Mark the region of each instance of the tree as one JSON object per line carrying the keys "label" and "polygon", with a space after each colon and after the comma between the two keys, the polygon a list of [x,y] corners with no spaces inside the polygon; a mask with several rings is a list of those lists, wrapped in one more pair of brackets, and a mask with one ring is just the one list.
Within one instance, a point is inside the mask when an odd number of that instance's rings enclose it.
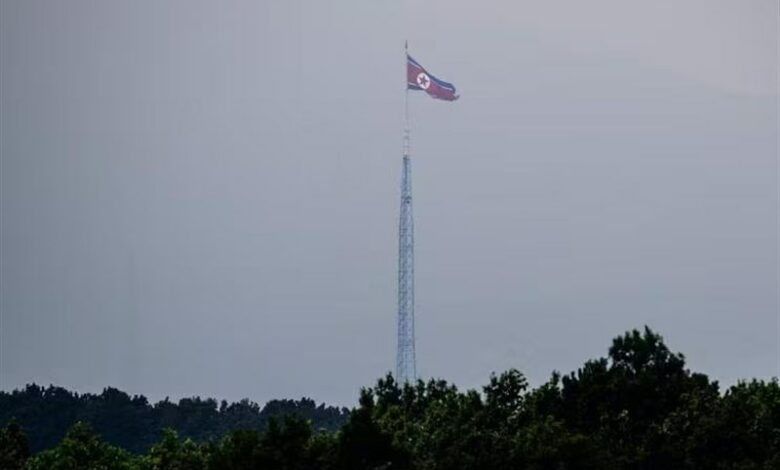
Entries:
{"label": "tree", "polygon": [[152,470],[206,470],[207,457],[202,448],[194,443],[191,439],[187,439],[181,442],[176,431],[169,428],[164,430],[161,440],[150,449],[149,456]]}
{"label": "tree", "polygon": [[26,437],[16,421],[12,420],[8,425],[0,430],[0,469],[13,470],[21,470],[24,466],[30,454]]}
{"label": "tree", "polygon": [[88,425],[80,422],[72,427],[61,442],[53,448],[39,453],[29,460],[27,470],[136,470],[142,467],[144,461],[133,456],[127,452],[104,442],[96,435],[92,431]]}
{"label": "tree", "polygon": [[238,430],[232,432],[221,440],[218,445],[212,445],[210,448],[210,455],[208,465],[208,469],[219,470],[253,470],[261,467],[260,437],[258,432],[253,430]]}
{"label": "tree", "polygon": [[634,330],[614,339],[608,357],[589,361],[575,373],[563,377],[559,418],[574,431],[595,437],[601,441],[617,464],[642,468],[682,468],[685,458],[684,453],[670,452],[669,441],[664,435],[668,430],[668,419],[690,404],[690,398],[695,396],[700,400],[717,400],[719,387],[702,374],[693,374],[685,368],[685,361],[682,354],[671,352],[658,334],[646,326],[643,332]]}
{"label": "tree", "polygon": [[[337,468],[348,470],[381,469],[402,469],[409,468],[409,456],[403,451],[393,444],[392,436],[382,430],[374,417],[375,404],[373,391],[369,389],[362,389],[358,408],[351,413],[347,423],[343,426],[338,435]],[[386,385],[392,389],[391,385]]]}
{"label": "tree", "polygon": [[[554,371],[549,381],[532,390],[521,372],[513,369],[492,376],[482,390],[461,390],[441,379],[399,384],[389,375],[379,379],[374,387],[362,389],[358,406],[350,412],[316,405],[313,400],[274,400],[262,408],[247,400],[234,404],[192,398],[175,404],[165,399],[153,408],[154,423],[172,423],[198,436],[201,442],[171,429],[163,431],[146,455],[132,455],[99,439],[86,424],[75,424],[57,445],[28,459],[24,435],[15,423],[0,431],[0,468],[35,470],[107,469],[146,470],[339,470],[343,469],[486,470],[650,470],[654,469],[773,470],[780,468],[780,385],[777,380],[741,382],[720,395],[717,383],[687,369],[683,355],[670,351],[659,335],[648,328],[628,332],[614,339],[606,357],[589,360],[579,370],[563,376]],[[0,405],[11,403],[20,416],[37,416],[30,404],[45,408],[60,418],[76,410],[88,410],[100,425],[112,427],[111,436],[122,436],[137,428],[120,422],[113,426],[107,417],[118,421],[129,416],[140,421],[150,407],[144,400],[107,388],[100,396],[80,396],[55,388],[31,387],[20,393],[0,395]],[[313,431],[309,416],[349,417],[340,429]],[[246,429],[229,430],[236,425]]]}
{"label": "tree", "polygon": [[294,470],[304,470],[309,466],[308,445],[312,435],[309,423],[297,415],[286,415],[281,423],[277,419],[272,418],[266,431],[260,439],[260,460],[264,468],[274,468]]}
{"label": "tree", "polygon": [[315,430],[336,430],[346,419],[349,410],[316,403],[307,397],[296,400],[271,400],[263,407],[246,399],[230,404],[197,397],[185,398],[176,403],[166,399],[153,405],[143,396],[132,396],[109,386],[99,394],[79,394],[54,386],[44,388],[33,384],[11,393],[0,391],[0,427],[15,419],[24,425],[31,451],[35,452],[55,446],[75,423],[80,421],[88,423],[105,441],[135,453],[145,453],[161,436],[164,428],[175,428],[180,437],[192,439],[197,442],[214,441],[234,430],[243,429],[264,430],[272,416],[281,417],[288,414],[297,414],[310,421]]}

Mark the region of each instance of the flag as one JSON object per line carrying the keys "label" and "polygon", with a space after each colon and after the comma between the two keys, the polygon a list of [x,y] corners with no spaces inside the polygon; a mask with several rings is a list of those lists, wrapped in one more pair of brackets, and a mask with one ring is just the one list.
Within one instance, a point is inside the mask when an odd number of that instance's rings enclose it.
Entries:
{"label": "flag", "polygon": [[447,101],[454,101],[460,97],[456,93],[455,87],[450,83],[442,81],[426,71],[417,61],[407,54],[407,89],[424,91],[429,95],[434,98]]}

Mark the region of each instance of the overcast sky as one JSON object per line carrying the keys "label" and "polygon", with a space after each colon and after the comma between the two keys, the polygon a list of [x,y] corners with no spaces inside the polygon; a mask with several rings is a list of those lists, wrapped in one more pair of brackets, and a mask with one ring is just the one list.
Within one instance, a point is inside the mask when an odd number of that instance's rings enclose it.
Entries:
{"label": "overcast sky", "polygon": [[778,4],[777,0],[406,1],[1,1],[1,178],[0,389],[9,390],[29,382],[54,383],[86,393],[109,385],[155,398],[203,395],[229,399],[309,396],[335,404],[353,405],[359,388],[394,368],[398,206],[404,87],[404,38],[413,56],[437,76],[456,85],[462,99],[453,103],[435,101],[417,91],[410,96],[415,204],[418,372],[471,388],[486,383],[491,372],[517,366],[537,385],[555,369],[567,372],[604,353],[613,337],[631,328],[651,325],[697,369],[729,385],[740,378],[778,376]]}

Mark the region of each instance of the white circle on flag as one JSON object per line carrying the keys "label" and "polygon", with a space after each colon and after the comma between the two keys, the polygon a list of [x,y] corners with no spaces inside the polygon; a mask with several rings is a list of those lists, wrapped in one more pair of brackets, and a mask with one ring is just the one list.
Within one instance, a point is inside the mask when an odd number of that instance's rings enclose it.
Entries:
{"label": "white circle on flag", "polygon": [[431,82],[429,77],[426,73],[422,72],[417,75],[416,80],[418,86],[424,90],[427,90],[429,87]]}

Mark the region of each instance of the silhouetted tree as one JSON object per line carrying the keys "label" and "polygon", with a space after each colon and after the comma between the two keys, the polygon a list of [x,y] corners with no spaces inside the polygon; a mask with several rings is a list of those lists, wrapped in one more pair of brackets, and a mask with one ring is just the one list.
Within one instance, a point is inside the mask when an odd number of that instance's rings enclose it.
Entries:
{"label": "silhouetted tree", "polygon": [[132,455],[124,450],[104,442],[84,423],[77,423],[66,434],[62,440],[57,446],[37,454],[29,460],[26,469],[31,470],[135,470],[143,467],[143,459]]}
{"label": "silhouetted tree", "polygon": [[11,470],[21,470],[29,457],[30,454],[26,437],[17,422],[12,420],[8,425],[0,430],[0,469]]}
{"label": "silhouetted tree", "polygon": [[144,396],[131,396],[110,386],[97,395],[73,393],[59,387],[43,388],[33,384],[21,390],[0,393],[0,427],[13,419],[22,424],[29,440],[31,451],[39,451],[54,446],[62,439],[68,429],[79,421],[88,423],[106,441],[136,453],[144,452],[160,439],[164,428],[175,429],[179,436],[198,442],[217,440],[231,431],[240,429],[265,430],[270,418],[296,414],[309,421],[316,430],[336,430],[343,424],[348,414],[348,409],[319,405],[307,397],[300,400],[271,400],[263,407],[248,400],[230,404],[223,401],[220,405],[214,399],[185,398],[176,403],[166,399],[152,406]]}
{"label": "silhouetted tree", "polygon": [[[629,332],[614,339],[606,357],[590,360],[575,372],[563,376],[554,371],[549,381],[532,390],[521,372],[513,369],[492,375],[483,389],[462,391],[440,379],[400,385],[389,374],[361,391],[359,405],[351,411],[317,405],[311,400],[274,400],[262,408],[246,400],[233,404],[193,398],[174,403],[165,400],[151,407],[143,397],[131,397],[110,387],[99,395],[77,395],[55,387],[28,386],[25,390],[0,395],[0,415],[30,418],[38,435],[47,440],[69,419],[85,415],[107,430],[112,439],[124,440],[139,432],[134,443],[149,442],[151,447],[145,455],[133,455],[98,438],[84,423],[75,424],[55,446],[29,458],[23,431],[13,422],[0,432],[0,468],[33,470],[108,469],[145,470],[340,470],[344,469],[487,470],[649,470],[653,469],[780,470],[780,386],[776,380],[741,382],[720,394],[717,383],[687,369],[683,355],[671,352],[659,335],[648,328]],[[56,431],[36,428],[43,423],[52,425]],[[163,423],[178,429],[158,431]],[[35,407],[52,414],[44,418]]]}

